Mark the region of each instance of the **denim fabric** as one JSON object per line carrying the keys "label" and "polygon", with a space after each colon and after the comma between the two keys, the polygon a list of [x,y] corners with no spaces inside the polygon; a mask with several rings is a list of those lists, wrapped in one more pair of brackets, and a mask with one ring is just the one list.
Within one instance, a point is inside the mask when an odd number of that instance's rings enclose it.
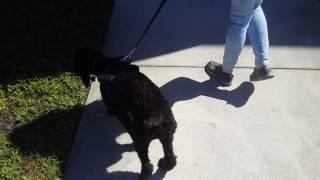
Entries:
{"label": "denim fabric", "polygon": [[223,60],[223,71],[231,74],[238,60],[240,54],[244,46],[247,33],[250,40],[255,56],[255,66],[259,68],[263,65],[268,65],[268,56],[269,46],[268,31],[266,19],[263,11],[261,7],[262,0],[231,0],[231,8],[230,23],[227,31],[225,48]]}

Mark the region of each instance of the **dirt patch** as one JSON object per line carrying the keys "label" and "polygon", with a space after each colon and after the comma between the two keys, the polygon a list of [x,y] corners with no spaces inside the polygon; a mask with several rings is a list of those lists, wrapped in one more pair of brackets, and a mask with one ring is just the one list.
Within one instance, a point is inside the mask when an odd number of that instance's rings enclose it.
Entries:
{"label": "dirt patch", "polygon": [[15,123],[15,121],[11,119],[7,116],[0,113],[0,136],[6,135],[11,132],[11,130],[15,128],[16,126],[17,128],[17,123]]}

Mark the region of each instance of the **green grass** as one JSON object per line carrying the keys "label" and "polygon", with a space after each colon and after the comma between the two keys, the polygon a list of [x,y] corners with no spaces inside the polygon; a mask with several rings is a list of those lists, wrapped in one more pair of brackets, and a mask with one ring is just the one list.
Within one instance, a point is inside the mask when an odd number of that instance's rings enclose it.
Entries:
{"label": "green grass", "polygon": [[11,84],[7,86],[6,108],[5,112],[11,121],[15,121],[18,125],[13,128],[7,136],[2,136],[0,147],[1,149],[0,160],[0,179],[19,179],[23,177],[26,179],[56,179],[63,176],[63,171],[69,151],[70,151],[81,114],[86,94],[86,90],[80,82],[79,78],[74,76],[69,73],[63,73],[58,75],[53,76],[18,81],[15,85]]}
{"label": "green grass", "polygon": [[8,97],[6,102],[7,106],[10,110],[10,115],[15,118],[16,121],[21,122],[29,122],[43,114],[45,114],[56,109],[68,109],[82,102],[85,95],[85,90],[81,84],[79,79],[75,77],[68,73],[64,73],[54,76],[44,77],[18,81],[16,84],[7,86]]}
{"label": "green grass", "polygon": [[21,159],[21,155],[18,150],[13,147],[12,146],[7,140],[5,137],[0,137],[0,179],[14,179],[20,175],[19,170],[22,161]]}
{"label": "green grass", "polygon": [[0,111],[1,111],[5,110],[6,106],[6,102],[5,93],[0,85]]}
{"label": "green grass", "polygon": [[2,26],[0,34],[2,40],[0,58],[0,179],[59,179],[63,177],[64,170],[74,139],[84,105],[87,92],[79,78],[70,73],[72,69],[71,58],[76,49],[85,46],[101,49],[106,29],[111,14],[112,4],[111,0],[105,0],[87,1],[83,0],[57,1],[51,0],[43,1],[39,0],[23,1],[2,0],[0,4],[1,15],[0,20],[6,26]]}

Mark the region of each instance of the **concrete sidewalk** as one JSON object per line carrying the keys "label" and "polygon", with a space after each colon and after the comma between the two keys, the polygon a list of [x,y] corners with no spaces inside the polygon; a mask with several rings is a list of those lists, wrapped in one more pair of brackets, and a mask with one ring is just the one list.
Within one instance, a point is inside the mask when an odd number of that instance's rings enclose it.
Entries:
{"label": "concrete sidewalk", "polygon": [[[251,180],[316,180],[320,178],[320,78],[320,25],[309,23],[315,15],[320,15],[320,4],[316,2],[305,2],[301,0],[286,0],[279,2],[271,0],[265,2],[266,15],[270,17],[271,62],[276,77],[270,80],[252,83],[248,81],[253,65],[253,57],[249,46],[244,50],[238,64],[233,85],[227,88],[219,87],[216,81],[209,79],[202,67],[212,58],[221,62],[228,9],[228,2],[205,0],[200,2],[195,0],[175,0],[169,1],[134,57],[142,72],[158,85],[170,103],[178,124],[174,145],[178,163],[176,168],[166,173],[156,168],[151,180],[193,180],[197,179],[206,180],[216,179]],[[136,179],[140,170],[140,162],[133,148],[131,140],[117,119],[108,115],[101,99],[98,83],[94,83],[91,88],[83,116],[79,128],[65,176],[66,180],[129,180]],[[106,41],[104,53],[113,56],[124,55],[129,51],[135,40],[141,32],[160,1],[136,0],[138,1],[117,0]],[[153,141],[149,149],[151,161],[155,166],[162,155],[162,149],[159,141]],[[203,17],[220,17],[211,20]],[[301,26],[310,28],[301,30]],[[280,8],[286,5],[286,9]]]}

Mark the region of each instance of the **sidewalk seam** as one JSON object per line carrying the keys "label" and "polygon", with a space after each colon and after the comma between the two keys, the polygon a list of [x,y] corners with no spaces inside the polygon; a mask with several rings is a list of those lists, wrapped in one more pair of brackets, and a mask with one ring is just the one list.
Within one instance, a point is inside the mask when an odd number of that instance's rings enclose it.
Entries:
{"label": "sidewalk seam", "polygon": [[[146,67],[163,68],[204,68],[204,66],[178,66],[172,65],[174,66],[160,65],[143,65],[135,64],[138,65],[140,67]],[[272,67],[273,70],[303,70],[310,71],[308,70],[313,71],[320,71],[320,68],[299,68],[291,67],[293,68],[277,67]],[[243,66],[237,66],[239,67],[235,67],[235,69],[252,69],[255,67]]]}

